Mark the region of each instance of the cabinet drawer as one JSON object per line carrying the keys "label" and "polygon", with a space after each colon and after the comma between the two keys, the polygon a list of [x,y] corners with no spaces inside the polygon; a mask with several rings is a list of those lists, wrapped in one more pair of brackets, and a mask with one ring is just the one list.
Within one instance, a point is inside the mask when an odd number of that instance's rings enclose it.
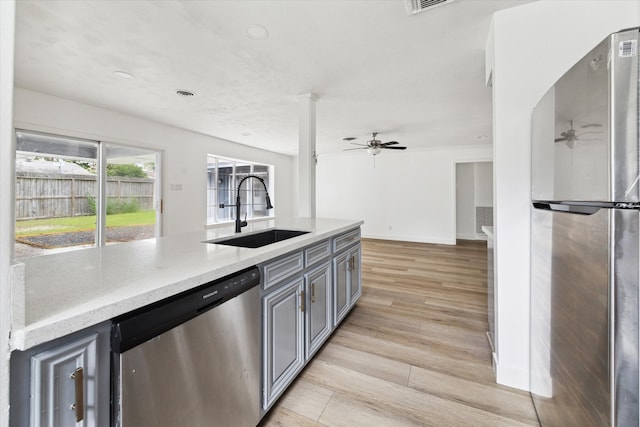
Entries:
{"label": "cabinet drawer", "polygon": [[305,253],[306,267],[308,267],[321,260],[327,256],[331,254],[331,248],[330,241],[326,240],[308,248],[303,252]]}
{"label": "cabinet drawer", "polygon": [[303,252],[299,251],[269,263],[264,266],[264,289],[267,289],[278,281],[294,273],[302,270],[304,263],[303,258]]}
{"label": "cabinet drawer", "polygon": [[352,231],[346,233],[339,236],[334,239],[334,245],[333,249],[335,253],[343,249],[356,242],[360,239],[360,230],[359,228]]}

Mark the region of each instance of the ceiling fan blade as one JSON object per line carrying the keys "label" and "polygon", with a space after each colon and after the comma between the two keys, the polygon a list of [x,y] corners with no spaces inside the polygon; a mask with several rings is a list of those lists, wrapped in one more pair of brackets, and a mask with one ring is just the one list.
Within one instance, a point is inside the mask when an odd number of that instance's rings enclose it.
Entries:
{"label": "ceiling fan blade", "polygon": [[564,137],[560,138],[557,138],[553,141],[557,143],[558,142],[562,142],[567,140],[569,138]]}
{"label": "ceiling fan blade", "polygon": [[400,146],[396,147],[390,146],[384,146],[384,145],[379,148],[386,149],[403,150],[404,150],[408,147]]}
{"label": "ceiling fan blade", "polygon": [[366,147],[367,146],[358,148],[343,149],[343,151],[349,151],[358,150],[367,149],[370,147]]}
{"label": "ceiling fan blade", "polygon": [[350,142],[351,145],[355,145],[367,147],[369,146],[367,144],[363,144],[359,143]]}
{"label": "ceiling fan blade", "polygon": [[380,145],[382,146],[395,145],[400,144],[396,141],[391,141],[383,143]]}

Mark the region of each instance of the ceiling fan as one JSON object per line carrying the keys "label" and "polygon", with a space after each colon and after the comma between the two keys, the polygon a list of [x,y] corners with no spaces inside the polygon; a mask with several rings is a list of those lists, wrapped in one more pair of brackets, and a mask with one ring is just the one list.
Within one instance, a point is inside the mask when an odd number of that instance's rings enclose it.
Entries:
{"label": "ceiling fan", "polygon": [[396,141],[382,142],[380,140],[376,139],[378,132],[372,132],[372,139],[368,140],[366,144],[363,144],[351,142],[356,138],[352,137],[347,137],[342,139],[349,142],[353,145],[357,145],[361,147],[355,148],[344,149],[343,151],[359,150],[367,150],[368,153],[374,156],[380,153],[382,149],[404,150],[408,147],[402,146],[395,146],[400,143]]}
{"label": "ceiling fan", "polygon": [[[554,142],[566,142],[566,145],[571,149],[575,147],[575,143],[579,140],[578,134],[576,132],[573,127],[573,120],[570,120],[570,129],[565,131],[561,132],[560,137],[554,139]],[[601,127],[601,125],[597,123],[582,125],[583,128]],[[580,136],[591,133],[597,134],[603,132],[590,131],[586,132],[583,132]]]}

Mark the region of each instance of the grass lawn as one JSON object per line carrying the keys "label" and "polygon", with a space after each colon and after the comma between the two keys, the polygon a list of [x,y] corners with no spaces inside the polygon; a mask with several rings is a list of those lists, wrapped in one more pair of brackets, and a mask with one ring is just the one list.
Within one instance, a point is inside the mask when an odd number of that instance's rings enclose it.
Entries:
{"label": "grass lawn", "polygon": [[[96,218],[95,214],[90,216],[83,216],[30,220],[16,221],[16,237],[21,237],[81,231],[86,231],[95,229]],[[156,212],[152,210],[148,211],[141,211],[133,213],[118,214],[106,215],[106,227],[121,227],[147,225],[151,225],[155,223]]]}

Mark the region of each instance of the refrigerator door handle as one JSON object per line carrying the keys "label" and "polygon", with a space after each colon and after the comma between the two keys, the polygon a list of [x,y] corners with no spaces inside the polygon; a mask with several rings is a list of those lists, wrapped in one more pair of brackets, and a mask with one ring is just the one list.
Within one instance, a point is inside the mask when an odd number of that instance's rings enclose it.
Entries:
{"label": "refrigerator door handle", "polygon": [[598,206],[575,205],[547,202],[534,202],[533,204],[534,208],[559,212],[564,212],[585,215],[592,215],[598,212],[602,208]]}

